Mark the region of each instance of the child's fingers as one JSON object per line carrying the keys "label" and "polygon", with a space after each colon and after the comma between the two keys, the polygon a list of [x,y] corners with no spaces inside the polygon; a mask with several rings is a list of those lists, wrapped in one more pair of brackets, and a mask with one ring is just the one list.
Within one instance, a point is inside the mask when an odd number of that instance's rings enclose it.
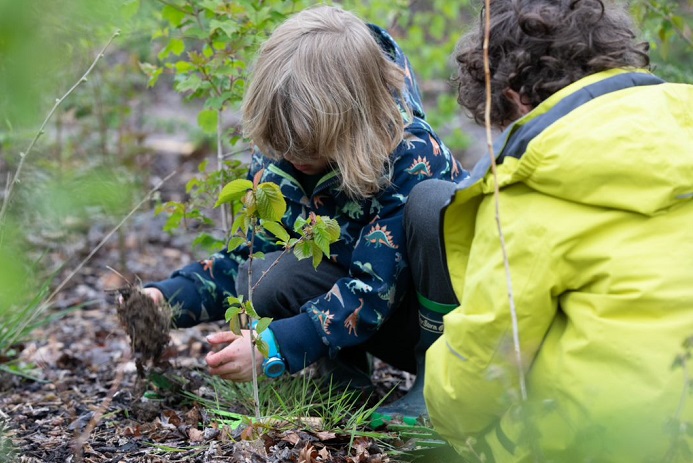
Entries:
{"label": "child's fingers", "polygon": [[218,352],[210,352],[206,355],[205,360],[209,367],[213,369],[218,368],[221,366],[228,365],[232,363],[234,359],[233,353],[228,349],[223,349]]}
{"label": "child's fingers", "polygon": [[[215,367],[210,366],[209,372],[211,375],[215,375],[220,376],[224,379],[235,381],[237,377],[241,370],[241,366],[234,362],[230,362],[221,364]],[[209,358],[208,360],[207,360],[209,365]]]}
{"label": "child's fingers", "polygon": [[214,333],[207,336],[206,338],[209,343],[212,344],[230,343],[240,337],[230,331],[224,331],[222,332]]}

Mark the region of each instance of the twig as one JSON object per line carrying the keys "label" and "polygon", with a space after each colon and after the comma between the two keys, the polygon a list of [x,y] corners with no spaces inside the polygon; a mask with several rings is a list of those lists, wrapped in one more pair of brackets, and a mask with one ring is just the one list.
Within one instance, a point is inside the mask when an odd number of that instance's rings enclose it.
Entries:
{"label": "twig", "polygon": [[519,333],[518,317],[514,299],[511,275],[504,234],[502,228],[500,217],[500,196],[497,173],[497,167],[493,147],[490,117],[491,109],[491,84],[489,54],[490,20],[490,0],[485,0],[485,21],[483,50],[486,91],[485,114],[485,123],[487,144],[491,161],[491,165],[494,181],[495,216],[499,233],[500,241],[504,262],[508,295],[509,299],[513,333],[513,341],[519,377],[521,396],[523,401],[527,401],[526,381],[522,361]]}
{"label": "twig", "polygon": [[[224,161],[223,142],[222,144],[223,136],[222,111],[220,108],[217,112],[218,117],[217,118],[217,169],[220,173],[224,167],[223,163]],[[229,227],[228,213],[226,205],[221,206],[222,226],[225,234],[228,233]],[[219,190],[220,194],[224,185],[220,185]]]}
{"label": "twig", "polygon": [[0,213],[0,225],[2,225],[3,220],[9,205],[14,188],[20,181],[20,175],[27,156],[29,155],[38,140],[45,132],[45,127],[61,103],[81,84],[87,81],[87,77],[94,68],[100,59],[104,57],[104,53],[116,37],[120,35],[120,30],[116,30],[106,44],[98,54],[91,65],[83,75],[61,98],[57,98],[52,108],[47,115],[39,129],[25,152],[20,152],[20,160],[15,173],[7,189]]}
{"label": "twig", "polygon": [[[253,290],[255,290],[264,277],[278,264],[279,260],[287,254],[291,249],[292,248],[285,248],[283,251],[272,263],[267,270],[265,270],[252,287]],[[294,245],[294,246],[300,242],[303,238],[302,236]]]}
{"label": "twig", "polygon": [[[526,403],[528,399],[525,374],[523,366],[518,319],[513,290],[509,261],[504,234],[502,228],[500,212],[500,194],[498,182],[497,167],[493,147],[491,127],[491,81],[489,51],[491,21],[490,20],[490,0],[485,0],[485,21],[483,47],[483,55],[486,93],[485,108],[485,124],[487,145],[494,179],[494,189],[495,217],[498,229],[501,249],[503,256],[510,312],[512,324],[514,350],[522,403]],[[542,458],[535,438],[530,443],[534,460],[539,462]],[[527,420],[526,426],[533,426],[531,422]]]}
{"label": "twig", "polygon": [[74,440],[72,447],[76,463],[81,463],[83,460],[83,447],[91,434],[100,421],[103,416],[108,409],[116,393],[120,388],[124,375],[125,366],[130,359],[130,354],[128,351],[122,359],[115,377],[106,397],[96,411],[88,424],[82,433]]}
{"label": "twig", "polygon": [[22,325],[15,333],[14,337],[10,339],[9,345],[11,345],[16,341],[16,337],[40,314],[48,308],[52,300],[62,289],[103,246],[110,238],[144,203],[150,199],[154,192],[155,192],[177,172],[174,171],[169,174],[147,193],[143,199],[100,241],[97,245],[77,266],[68,276],[64,278],[56,288],[42,303],[39,307],[35,310],[23,321]]}
{"label": "twig", "polygon": [[[259,390],[256,362],[256,335],[252,323],[252,317],[249,325],[249,340],[251,349],[252,375],[252,381],[254,398],[255,414],[257,420],[260,421],[260,413]],[[253,297],[253,291],[255,287],[252,284],[252,266],[254,254],[253,250],[257,224],[257,219],[253,218],[253,222],[251,228],[251,233],[249,249],[250,251],[248,265],[248,300],[252,305]]]}
{"label": "twig", "polygon": [[226,159],[234,157],[247,151],[248,151],[248,148],[243,148],[237,150],[226,153],[223,153],[223,158]]}

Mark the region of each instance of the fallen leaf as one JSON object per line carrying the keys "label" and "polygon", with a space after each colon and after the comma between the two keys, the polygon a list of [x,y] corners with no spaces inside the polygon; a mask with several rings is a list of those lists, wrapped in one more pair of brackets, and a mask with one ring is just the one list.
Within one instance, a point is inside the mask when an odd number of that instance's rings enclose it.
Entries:
{"label": "fallen leaf", "polygon": [[292,444],[292,445],[296,445],[300,440],[300,436],[297,433],[293,432],[287,432],[282,438],[282,440],[286,441]]}
{"label": "fallen leaf", "polygon": [[195,428],[190,428],[188,431],[188,436],[191,443],[197,443],[205,441],[204,432],[199,430]]}
{"label": "fallen leaf", "polygon": [[299,463],[315,463],[315,457],[317,457],[318,453],[312,445],[308,445],[302,449],[299,453]]}
{"label": "fallen leaf", "polygon": [[337,436],[334,432],[322,431],[317,431],[316,434],[320,441],[324,441],[333,439]]}
{"label": "fallen leaf", "polygon": [[321,458],[326,461],[332,461],[332,457],[330,453],[327,449],[328,448],[324,447],[318,453]]}

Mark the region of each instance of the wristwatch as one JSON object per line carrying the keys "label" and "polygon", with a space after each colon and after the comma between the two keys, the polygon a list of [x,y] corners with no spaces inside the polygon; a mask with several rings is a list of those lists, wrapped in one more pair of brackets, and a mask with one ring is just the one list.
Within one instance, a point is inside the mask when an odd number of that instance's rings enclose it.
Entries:
{"label": "wristwatch", "polygon": [[[268,347],[268,357],[263,361],[262,366],[265,375],[270,378],[279,378],[286,370],[286,365],[284,359],[281,357],[276,339],[273,332],[270,328],[266,328],[263,332],[259,334],[260,339],[266,343]],[[257,320],[252,323],[252,328],[255,329],[257,324]]]}

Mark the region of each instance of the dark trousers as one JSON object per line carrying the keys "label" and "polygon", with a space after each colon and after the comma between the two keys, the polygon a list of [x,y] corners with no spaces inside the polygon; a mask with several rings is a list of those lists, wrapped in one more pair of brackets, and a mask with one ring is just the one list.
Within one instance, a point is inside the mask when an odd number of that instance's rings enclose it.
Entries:
{"label": "dark trousers", "polygon": [[[328,292],[337,280],[348,276],[348,270],[329,260],[323,260],[317,270],[313,268],[311,259],[298,260],[293,254],[289,253],[282,257],[253,291],[253,303],[258,315],[275,319],[287,318],[298,314],[305,303]],[[363,370],[367,369],[366,351],[398,369],[415,372],[414,347],[418,340],[418,306],[412,284],[410,293],[382,326],[376,334],[359,346],[342,349],[339,354],[339,360],[352,365]],[[252,266],[252,281],[257,282],[262,274],[268,269],[282,252],[267,253],[264,260],[254,260]],[[238,294],[248,298],[248,266],[246,262],[239,270],[236,286]]]}

